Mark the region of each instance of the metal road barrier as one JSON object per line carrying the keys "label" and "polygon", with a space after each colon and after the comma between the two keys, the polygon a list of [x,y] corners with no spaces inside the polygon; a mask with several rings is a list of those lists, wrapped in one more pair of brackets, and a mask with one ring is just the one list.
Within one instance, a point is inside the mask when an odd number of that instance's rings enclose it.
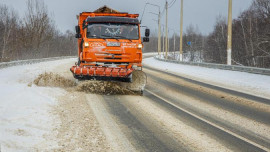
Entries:
{"label": "metal road barrier", "polygon": [[270,69],[261,68],[251,67],[243,66],[229,65],[219,64],[209,63],[205,63],[187,62],[181,62],[177,60],[171,60],[161,59],[156,56],[154,58],[160,61],[163,61],[173,63],[188,65],[198,66],[202,67],[218,69],[230,70],[235,71],[246,72],[256,74],[266,75],[270,76]]}
{"label": "metal road barrier", "polygon": [[[1,69],[13,66],[20,65],[31,64],[43,62],[48,61],[60,60],[61,59],[76,58],[76,56],[64,56],[60,57],[56,57],[46,58],[36,59],[22,60],[7,62],[0,62],[0,69]],[[152,52],[154,53],[149,52],[151,53],[145,53],[144,57],[151,57],[157,54],[157,53]]]}
{"label": "metal road barrier", "polygon": [[57,57],[45,58],[37,59],[21,60],[8,62],[4,62],[0,63],[0,69],[1,69],[13,66],[20,65],[30,64],[42,62],[49,61],[59,60],[62,59],[75,58],[75,56],[64,56],[62,57]]}
{"label": "metal road barrier", "polygon": [[[7,62],[0,62],[0,69],[1,69],[13,66],[20,65],[31,64],[43,62],[48,61],[60,60],[61,59],[76,58],[76,56],[64,56],[60,57],[54,57],[46,58],[34,59],[22,60]],[[157,54],[158,53],[151,52],[153,53],[149,52],[151,53],[145,53],[145,55],[143,56],[147,57],[151,57]]]}

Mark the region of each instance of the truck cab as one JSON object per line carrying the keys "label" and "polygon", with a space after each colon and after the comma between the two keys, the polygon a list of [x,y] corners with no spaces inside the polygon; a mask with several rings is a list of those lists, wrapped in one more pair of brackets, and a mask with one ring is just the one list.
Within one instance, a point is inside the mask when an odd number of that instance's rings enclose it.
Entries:
{"label": "truck cab", "polygon": [[76,38],[78,38],[78,61],[77,65],[71,68],[75,78],[80,79],[113,79],[127,81],[131,81],[133,70],[142,70],[142,58],[143,40],[145,42],[149,41],[150,30],[146,29],[145,36],[142,41],[140,29],[140,23],[138,19],[139,14],[120,13],[105,6],[93,12],[82,12],[78,17],[78,26],[76,26]]}

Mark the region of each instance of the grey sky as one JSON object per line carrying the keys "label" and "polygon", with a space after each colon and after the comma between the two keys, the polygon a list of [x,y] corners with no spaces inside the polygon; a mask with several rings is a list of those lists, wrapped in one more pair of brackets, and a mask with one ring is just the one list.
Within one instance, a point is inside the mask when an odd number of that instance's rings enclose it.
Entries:
{"label": "grey sky", "polygon": [[[47,6],[50,13],[52,13],[58,27],[63,33],[67,30],[73,30],[77,22],[76,15],[83,11],[93,11],[101,6],[106,5],[121,12],[138,13],[142,15],[143,10],[144,6],[147,1],[154,4],[160,5],[161,11],[163,10],[165,4],[165,0],[44,0]],[[188,25],[192,24],[196,26],[197,25],[199,29],[203,34],[207,34],[212,31],[217,16],[221,15],[227,18],[228,6],[228,0],[184,0],[184,31]],[[169,9],[169,27],[179,31],[180,17],[180,0],[176,0],[175,4]],[[143,19],[143,25],[146,25],[152,29],[152,30],[157,29],[157,23],[152,19],[157,19],[157,16],[156,16],[147,12],[153,12],[158,13],[158,8],[151,6],[147,6]],[[236,18],[239,14],[241,12],[249,7],[253,0],[233,0],[233,18]],[[0,0],[0,4],[5,4],[11,6],[23,16],[26,7],[25,0]],[[165,24],[165,12],[162,18],[162,23]],[[169,3],[174,0],[168,0]]]}

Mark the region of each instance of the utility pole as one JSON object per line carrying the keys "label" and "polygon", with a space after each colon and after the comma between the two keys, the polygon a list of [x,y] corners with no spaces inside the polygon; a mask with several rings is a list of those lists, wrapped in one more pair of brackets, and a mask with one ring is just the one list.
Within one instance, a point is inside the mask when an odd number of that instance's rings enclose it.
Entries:
{"label": "utility pole", "polygon": [[164,31],[164,24],[163,27],[163,35],[162,33],[163,37],[163,57],[165,57],[165,38],[164,34],[165,36]]}
{"label": "utility pole", "polygon": [[181,0],[181,4],[180,19],[180,55],[179,53],[180,57],[180,61],[183,61],[183,0]]}
{"label": "utility pole", "polygon": [[166,38],[165,45],[166,53],[165,58],[167,61],[168,49],[168,3],[166,0]]}
{"label": "utility pole", "polygon": [[[168,36],[168,55],[170,51],[170,40],[169,36]],[[168,29],[168,34],[169,35],[169,34],[170,33]]]}
{"label": "utility pole", "polygon": [[153,19],[153,20],[158,22],[158,41],[157,45],[158,51],[158,56],[160,56],[161,50],[161,29],[160,25],[161,27],[160,22],[160,13],[158,14],[150,12],[148,13],[154,14],[159,16],[159,19],[157,20]]}
{"label": "utility pole", "polygon": [[160,58],[161,50],[161,21],[160,23],[161,18],[160,7],[158,6],[159,7],[158,20],[158,55]]}
{"label": "utility pole", "polygon": [[161,49],[161,21],[160,23],[161,19],[160,6],[155,4],[150,3],[146,3],[147,6],[147,4],[150,5],[157,7],[158,7],[159,11],[159,13],[158,14],[150,12],[151,13],[157,15],[158,15],[158,54],[160,57]]}
{"label": "utility pole", "polygon": [[229,0],[228,9],[228,29],[227,44],[227,65],[231,65],[231,60],[232,44],[232,0]]}
{"label": "utility pole", "polygon": [[159,9],[158,22],[158,56],[160,56],[161,50],[161,25],[160,20],[161,16],[160,11]]}
{"label": "utility pole", "polygon": [[175,55],[175,31],[174,33],[174,51],[173,49]]}

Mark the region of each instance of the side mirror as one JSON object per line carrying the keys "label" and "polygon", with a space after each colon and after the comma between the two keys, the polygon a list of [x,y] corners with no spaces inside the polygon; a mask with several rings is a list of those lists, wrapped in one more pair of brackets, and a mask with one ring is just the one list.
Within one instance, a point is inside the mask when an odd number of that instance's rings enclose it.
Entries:
{"label": "side mirror", "polygon": [[75,26],[76,33],[75,38],[81,38],[80,30],[80,26]]}
{"label": "side mirror", "polygon": [[75,26],[76,33],[79,34],[80,32],[80,26]]}
{"label": "side mirror", "polygon": [[144,37],[143,40],[143,42],[149,42],[150,41],[149,37]]}
{"label": "side mirror", "polygon": [[81,38],[81,34],[77,34],[76,33],[75,38]]}
{"label": "side mirror", "polygon": [[145,36],[148,37],[150,36],[150,29],[145,29]]}

